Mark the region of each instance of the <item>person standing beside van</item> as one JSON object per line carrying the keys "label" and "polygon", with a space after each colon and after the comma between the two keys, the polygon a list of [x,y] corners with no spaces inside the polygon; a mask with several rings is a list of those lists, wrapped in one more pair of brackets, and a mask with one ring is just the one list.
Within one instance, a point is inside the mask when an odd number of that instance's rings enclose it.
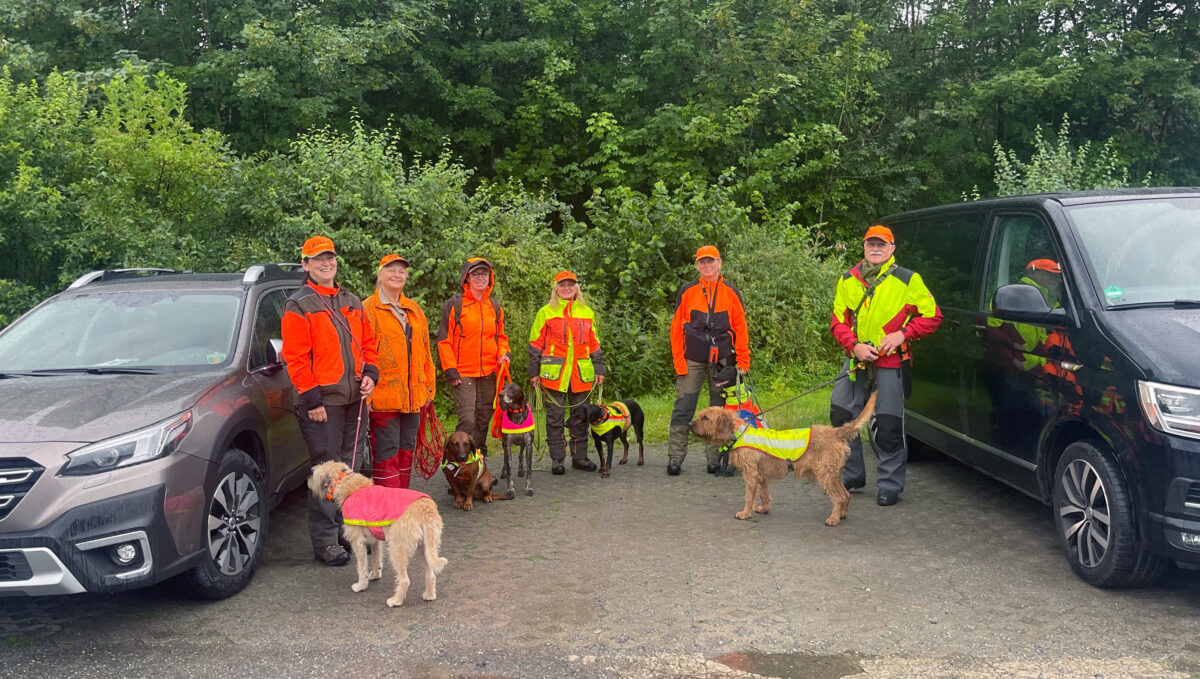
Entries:
{"label": "person standing beside van", "polygon": [[[565,455],[563,433],[566,410],[585,403],[594,385],[603,384],[607,366],[596,334],[595,313],[585,302],[576,277],[572,272],[564,270],[554,276],[550,302],[538,311],[530,332],[528,376],[533,387],[543,389],[546,396],[546,438],[552,463],[552,474],[565,474]],[[598,466],[587,458],[587,422],[581,420],[569,433],[573,469],[594,472]]]}
{"label": "person standing beside van", "polygon": [[[878,390],[872,442],[878,456],[877,477],[877,502],[881,507],[897,504],[905,485],[907,453],[904,431],[904,400],[906,396],[902,369],[911,359],[910,342],[933,333],[942,322],[942,313],[919,274],[897,265],[894,256],[896,245],[890,228],[877,225],[868,229],[863,240],[863,259],[840,278],[837,285],[831,327],[834,338],[845,350],[847,358],[831,395],[830,420],[835,427],[853,420],[861,411],[872,389]],[[861,441],[856,437],[850,442],[851,452],[843,470],[843,483],[847,489],[863,488],[867,482]]]}
{"label": "person standing beside van", "polygon": [[[670,422],[668,441],[668,475],[678,475],[687,452],[691,421],[694,416],[700,391],[707,379],[709,386],[709,406],[721,406],[724,401],[716,378],[721,369],[733,363],[742,374],[750,368],[750,354],[747,322],[740,292],[720,275],[722,261],[718,249],[710,244],[697,249],[695,261],[700,278],[684,286],[679,292],[670,332],[673,364],[676,374],[676,397]],[[706,447],[707,473],[716,473],[720,467],[718,445],[711,444]]]}
{"label": "person standing beside van", "polygon": [[486,259],[474,257],[464,262],[460,281],[462,290],[454,295],[444,304],[438,331],[438,352],[442,370],[449,381],[458,421],[455,430],[471,434],[475,447],[485,455],[496,390],[496,374],[501,365],[510,362],[509,340],[504,330],[504,310],[491,296],[495,284],[493,267]]}
{"label": "person standing beside van", "polygon": [[[313,467],[333,459],[355,467],[355,447],[365,438],[363,423],[368,420],[364,401],[372,392],[379,373],[375,337],[359,298],[334,282],[338,263],[333,241],[326,237],[318,236],[306,240],[302,248],[302,266],[309,276],[304,285],[284,303],[281,325],[283,344],[282,356],[290,379],[298,395],[296,408],[301,433],[307,445]],[[315,559],[329,566],[343,566],[349,561],[349,554],[339,543],[341,517],[336,505],[308,494],[308,523]]]}

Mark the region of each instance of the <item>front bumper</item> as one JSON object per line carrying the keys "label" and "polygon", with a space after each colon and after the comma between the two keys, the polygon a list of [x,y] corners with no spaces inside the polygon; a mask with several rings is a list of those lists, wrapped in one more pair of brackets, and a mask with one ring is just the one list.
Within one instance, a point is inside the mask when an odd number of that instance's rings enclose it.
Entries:
{"label": "front bumper", "polygon": [[[42,529],[23,533],[10,533],[0,536],[0,595],[52,595],[85,592],[116,592],[148,585],[178,572],[183,561],[178,555],[162,510],[165,493],[164,486],[157,486],[81,506],[71,510]],[[112,556],[117,546],[131,546],[136,555],[127,563],[118,563]]]}

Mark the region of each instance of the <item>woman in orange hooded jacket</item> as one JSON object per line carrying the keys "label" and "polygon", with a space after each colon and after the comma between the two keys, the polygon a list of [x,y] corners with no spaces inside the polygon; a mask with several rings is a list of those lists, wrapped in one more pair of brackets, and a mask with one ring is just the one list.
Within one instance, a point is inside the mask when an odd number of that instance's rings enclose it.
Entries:
{"label": "woman in orange hooded jacket", "polygon": [[396,488],[409,488],[421,409],[434,398],[436,387],[428,324],[424,313],[416,302],[404,294],[410,263],[398,254],[389,254],[382,258],[378,269],[376,292],[363,303],[366,317],[372,328],[377,342],[379,379],[371,398],[370,431],[374,449],[374,480],[379,485]]}

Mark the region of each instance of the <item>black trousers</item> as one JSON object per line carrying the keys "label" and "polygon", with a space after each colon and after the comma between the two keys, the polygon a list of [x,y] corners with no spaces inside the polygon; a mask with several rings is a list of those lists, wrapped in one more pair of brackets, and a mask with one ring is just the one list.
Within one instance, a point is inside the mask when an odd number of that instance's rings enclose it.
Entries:
{"label": "black trousers", "polygon": [[[364,455],[355,455],[356,441],[359,448],[363,447],[367,439],[366,427],[368,419],[364,402],[360,401],[346,405],[336,406],[325,405],[327,421],[318,423],[309,418],[307,409],[301,407],[297,408],[301,433],[309,449],[310,465],[315,466],[332,459],[343,462],[356,470],[362,466]],[[315,549],[337,543],[341,524],[341,517],[337,505],[323,498],[317,498],[310,493],[308,499],[308,519],[310,538]]]}

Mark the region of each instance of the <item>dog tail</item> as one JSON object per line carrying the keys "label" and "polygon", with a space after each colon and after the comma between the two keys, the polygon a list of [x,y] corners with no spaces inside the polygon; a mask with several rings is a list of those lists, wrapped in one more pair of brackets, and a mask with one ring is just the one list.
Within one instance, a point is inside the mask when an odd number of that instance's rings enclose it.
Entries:
{"label": "dog tail", "polygon": [[852,421],[844,424],[837,428],[838,436],[844,440],[850,440],[859,435],[859,431],[869,420],[874,411],[877,393],[875,389],[871,394],[859,415]]}
{"label": "dog tail", "polygon": [[443,522],[434,505],[431,517],[422,525],[421,529],[424,548],[424,555],[427,566],[434,574],[439,574],[448,563],[447,559],[439,555],[441,538],[443,530]]}

